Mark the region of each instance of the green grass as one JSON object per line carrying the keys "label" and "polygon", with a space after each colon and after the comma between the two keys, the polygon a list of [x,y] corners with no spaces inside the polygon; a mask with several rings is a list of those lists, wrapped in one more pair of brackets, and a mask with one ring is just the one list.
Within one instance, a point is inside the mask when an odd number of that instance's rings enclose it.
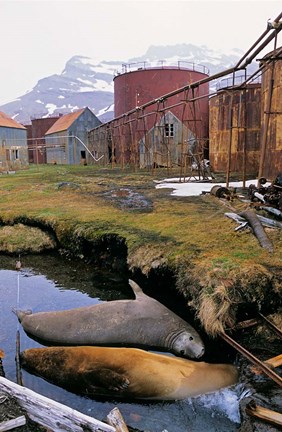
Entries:
{"label": "green grass", "polygon": [[[111,234],[125,239],[128,250],[128,263],[130,268],[139,268],[146,275],[155,264],[169,267],[176,275],[178,289],[199,311],[200,319],[211,334],[217,331],[218,320],[225,324],[234,312],[233,304],[240,304],[239,291],[249,293],[249,298],[264,297],[265,287],[272,286],[276,292],[281,291],[281,260],[282,240],[281,229],[268,230],[268,234],[274,245],[274,253],[270,254],[260,246],[252,232],[234,232],[236,224],[223,215],[229,210],[227,203],[209,195],[179,198],[171,196],[169,189],[156,189],[154,180],[168,177],[164,169],[153,176],[149,172],[102,168],[94,166],[51,166],[31,166],[28,170],[18,171],[13,175],[1,175],[0,180],[0,220],[3,225],[19,221],[23,223],[27,221],[53,227],[59,240],[65,248],[78,248],[82,240],[93,242],[107,234]],[[151,201],[150,209],[134,211],[130,208],[123,208],[113,194],[126,187]],[[238,212],[248,205],[234,199],[232,206]],[[18,231],[18,242],[30,241]],[[75,184],[78,188],[69,186],[59,187],[61,183]],[[1,238],[2,243],[8,247],[9,240]],[[217,309],[221,302],[227,306],[220,310]],[[211,320],[207,313],[215,315]],[[255,289],[261,290],[259,295]],[[13,243],[17,241],[13,236]],[[123,197],[123,193],[117,194]]]}

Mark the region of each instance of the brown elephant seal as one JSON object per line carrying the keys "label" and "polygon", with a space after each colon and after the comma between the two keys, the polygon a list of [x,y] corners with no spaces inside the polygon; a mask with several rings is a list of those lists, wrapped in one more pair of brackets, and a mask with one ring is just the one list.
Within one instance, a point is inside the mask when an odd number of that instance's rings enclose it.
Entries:
{"label": "brown elephant seal", "polygon": [[53,383],[74,392],[90,396],[113,397],[136,399],[176,400],[216,391],[227,386],[235,384],[238,378],[237,368],[229,364],[211,364],[204,362],[197,362],[187,359],[149,352],[134,348],[124,348],[78,346],[74,347],[52,347],[27,349],[20,354],[22,367],[35,374],[40,376]]}
{"label": "brown elephant seal", "polygon": [[59,311],[41,312],[33,314],[31,312],[15,311],[26,333],[39,340],[54,345],[93,345],[116,346],[148,347],[163,351],[170,351],[177,355],[193,358],[200,358],[204,352],[204,345],[199,335],[194,328],[185,321],[156,300],[144,294],[140,287],[135,282],[128,280],[136,296],[135,300],[120,300],[67,310]]}

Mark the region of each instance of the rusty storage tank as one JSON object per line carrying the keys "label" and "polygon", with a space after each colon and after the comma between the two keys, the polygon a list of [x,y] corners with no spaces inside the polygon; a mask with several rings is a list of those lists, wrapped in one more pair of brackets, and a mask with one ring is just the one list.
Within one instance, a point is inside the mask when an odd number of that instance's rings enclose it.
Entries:
{"label": "rusty storage tank", "polygon": [[[209,115],[209,156],[211,165],[214,171],[219,172],[226,172],[229,166],[230,172],[244,173],[247,175],[257,175],[259,167],[260,143],[261,113],[261,86],[260,82],[245,85],[244,88],[239,89],[232,86],[232,82],[229,78],[221,81],[217,87],[217,94],[210,98]],[[241,81],[245,80],[242,76]]]}
{"label": "rusty storage tank", "polygon": [[[182,61],[176,62],[175,65],[166,65],[165,61],[157,62],[143,62],[123,65],[121,72],[116,74],[114,78],[114,95],[115,117],[118,117],[147,103],[176,90],[207,77],[209,73],[208,69],[202,65],[198,65]],[[207,138],[208,130],[208,97],[197,100],[197,119],[193,118],[194,121],[199,123],[200,118],[203,131],[199,130],[197,135]],[[173,106],[170,110],[180,121],[183,114],[183,107],[180,102],[184,99],[183,93],[178,93],[167,101],[169,106]],[[204,82],[197,90],[197,96],[208,95],[209,89],[209,84]],[[152,127],[154,119],[148,121],[148,128]],[[192,120],[193,113],[193,109],[188,109],[186,115],[189,111]],[[152,110],[161,108],[155,105]],[[175,105],[179,102],[179,107]]]}
{"label": "rusty storage tank", "polygon": [[266,66],[262,75],[262,106],[261,113],[262,117],[261,140],[261,151],[260,170],[259,175],[264,177],[272,181],[276,178],[277,174],[282,171],[282,65],[281,52],[282,46],[275,51],[273,51],[264,56],[261,60],[260,66],[264,65]]}

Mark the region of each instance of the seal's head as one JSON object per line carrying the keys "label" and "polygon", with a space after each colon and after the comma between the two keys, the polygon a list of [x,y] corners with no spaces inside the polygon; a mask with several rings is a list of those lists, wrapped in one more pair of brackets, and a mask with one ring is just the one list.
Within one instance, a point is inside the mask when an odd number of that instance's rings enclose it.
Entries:
{"label": "seal's head", "polygon": [[200,358],[204,354],[205,350],[203,342],[199,335],[196,331],[183,331],[174,338],[171,348],[174,353],[183,357],[194,358]]}

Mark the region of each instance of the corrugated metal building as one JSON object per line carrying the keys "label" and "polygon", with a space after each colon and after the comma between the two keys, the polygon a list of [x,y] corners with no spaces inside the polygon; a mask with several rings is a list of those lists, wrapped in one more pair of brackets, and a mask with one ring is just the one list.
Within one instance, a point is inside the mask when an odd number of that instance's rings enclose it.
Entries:
{"label": "corrugated metal building", "polygon": [[[265,70],[262,76],[262,99],[261,114],[262,118],[261,139],[260,169],[259,176],[262,176],[272,181],[276,178],[277,174],[282,171],[282,62],[281,55],[276,58],[274,51],[270,52],[261,60],[261,64],[266,66]],[[277,52],[281,51],[281,47],[277,48]]]}
{"label": "corrugated metal building", "polygon": [[68,164],[85,164],[91,161],[91,156],[89,159],[88,148],[88,132],[95,127],[101,124],[101,122],[88,107],[86,107],[75,112],[67,114],[59,118],[45,134],[46,148],[46,159],[47,163]]}
{"label": "corrugated metal building", "polygon": [[31,124],[25,126],[27,130],[28,148],[28,155],[30,163],[42,164],[46,163],[46,144],[44,135],[59,118],[61,116],[53,116],[55,117],[37,118],[31,119]]}
{"label": "corrugated metal building", "polygon": [[5,171],[14,170],[27,167],[28,165],[27,131],[25,127],[14,120],[1,111],[0,113],[0,170]]}
{"label": "corrugated metal building", "polygon": [[216,95],[210,98],[209,133],[209,156],[212,167],[215,172],[226,172],[229,165],[229,171],[234,172],[241,173],[245,172],[254,176],[258,175],[260,147],[261,115],[261,83],[247,85],[241,89],[237,89],[233,87],[221,88]]}

